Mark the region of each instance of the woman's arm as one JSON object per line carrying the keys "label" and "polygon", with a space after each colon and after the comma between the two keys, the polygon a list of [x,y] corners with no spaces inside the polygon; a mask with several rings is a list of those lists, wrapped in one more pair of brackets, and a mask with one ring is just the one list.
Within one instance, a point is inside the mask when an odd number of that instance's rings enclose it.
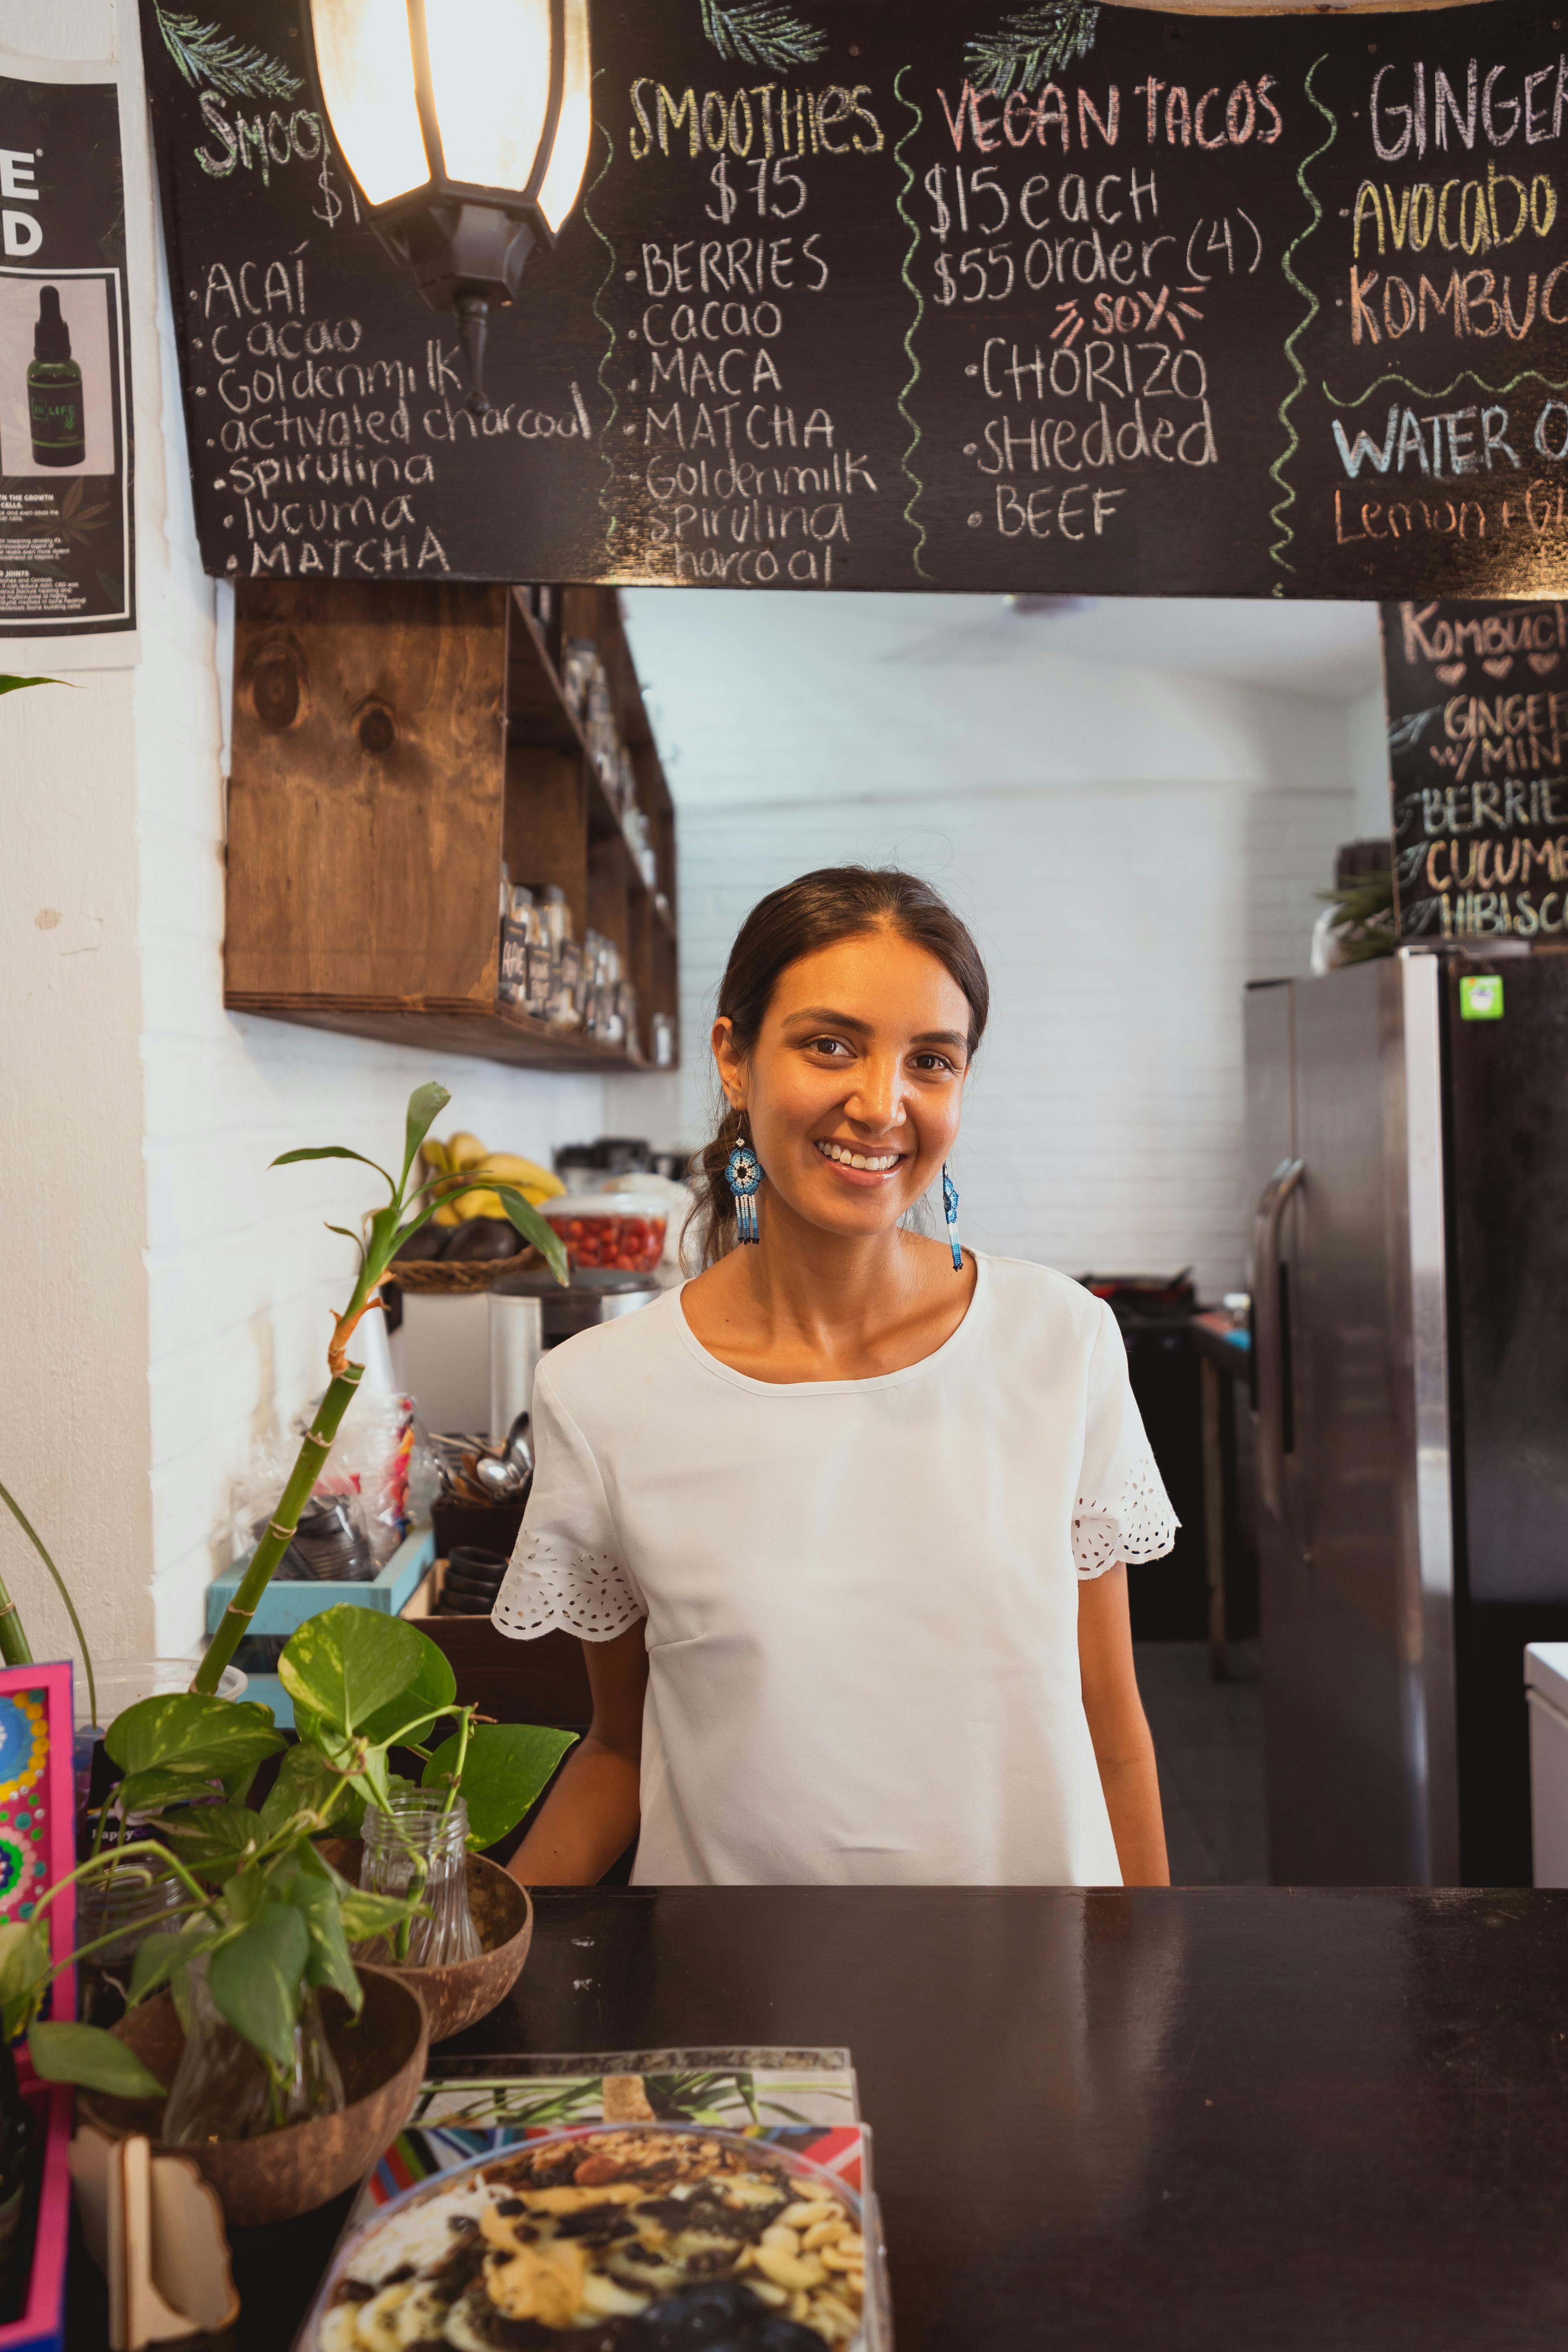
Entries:
{"label": "woman's arm", "polygon": [[1137,1687],[1132,1653],[1125,1568],[1121,1564],[1079,1584],[1079,1647],[1082,1698],[1125,1885],[1168,1885],[1170,1882],[1154,1749]]}
{"label": "woman's arm", "polygon": [[645,1623],[641,1621],[610,1641],[583,1643],[593,1701],[593,1717],[589,1732],[570,1755],[540,1814],[508,1866],[514,1878],[526,1886],[595,1885],[631,1843],[638,1829],[642,1714],[647,1678]]}

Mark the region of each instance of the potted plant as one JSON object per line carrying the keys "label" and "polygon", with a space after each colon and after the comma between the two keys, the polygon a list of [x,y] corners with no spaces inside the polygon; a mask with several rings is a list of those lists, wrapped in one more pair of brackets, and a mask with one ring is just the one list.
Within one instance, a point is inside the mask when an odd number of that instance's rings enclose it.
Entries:
{"label": "potted plant", "polygon": [[[490,1172],[439,1173],[429,1179],[418,1175],[420,1147],[451,1097],[438,1082],[427,1082],[412,1092],[405,1111],[405,1149],[399,1177],[344,1145],[300,1148],[278,1156],[272,1166],[331,1158],[356,1161],[373,1170],[388,1187],[389,1202],[367,1215],[363,1238],[333,1224],[327,1228],[354,1243],[360,1256],[359,1272],[345,1309],[333,1315],[333,1338],[328,1352],[329,1385],[318,1403],[280,1500],[211,1642],[193,1676],[192,1691],[215,1695],[273,1573],[296,1533],[300,1516],[323,1470],[345,1412],[363,1378],[363,1366],[348,1360],[347,1348],[364,1314],[377,1304],[394,1258],[439,1210],[479,1190],[499,1195],[507,1216],[526,1244],[539,1250],[560,1283],[567,1282],[567,1256],[560,1235],[515,1184]],[[10,1509],[61,1592],[83,1654],[90,1692],[94,1670],[84,1634],[64,1580],[28,1518],[5,1486],[0,1485],[0,1500]],[[33,1655],[16,1606],[0,1582],[0,1663],[31,1664]],[[0,677],[0,693],[8,688],[54,681]]]}
{"label": "potted plant", "polygon": [[347,1346],[364,1314],[377,1303],[394,1258],[441,1208],[477,1190],[498,1194],[510,1221],[526,1242],[539,1250],[560,1283],[567,1281],[566,1254],[560,1236],[514,1184],[492,1174],[442,1174],[427,1181],[416,1175],[420,1147],[451,1097],[437,1082],[427,1082],[411,1094],[405,1114],[405,1150],[399,1177],[342,1145],[298,1149],[278,1156],[272,1166],[324,1159],[353,1160],[374,1170],[389,1187],[389,1202],[368,1216],[363,1240],[341,1227],[328,1227],[354,1242],[360,1252],[360,1272],[344,1311],[333,1315],[334,1333],[328,1353],[329,1384],[316,1409],[282,1496],[192,1681],[193,1692],[214,1692],[298,1526],[299,1517],[317,1482],[364,1368],[347,1360]]}
{"label": "potted plant", "polygon": [[[507,1833],[542,1790],[573,1735],[478,1720],[475,1708],[458,1706],[450,1662],[415,1625],[342,1604],[301,1625],[285,1646],[279,1671],[294,1704],[299,1744],[288,1748],[266,1706],[194,1692],[140,1700],[110,1726],[104,1746],[122,1776],[96,1811],[89,1857],[43,1897],[31,1921],[0,1927],[0,2020],[8,2037],[26,2028],[36,2072],[88,2091],[87,2117],[111,2131],[137,2127],[184,2147],[212,2180],[232,2221],[242,2224],[308,2210],[359,2178],[405,2118],[423,2070],[425,2042],[455,2010],[468,2021],[503,1996],[523,1963],[531,1918],[525,1892],[474,1851]],[[483,1914],[479,1956],[431,1975],[448,2007],[427,2028],[408,1937],[430,1907],[421,1857],[410,1842],[404,1892],[362,1890],[338,1865],[328,1840],[358,1831],[366,1809],[395,1824],[411,1783],[393,1771],[392,1750],[409,1756],[438,1815],[466,1821],[469,1874],[506,1883]],[[66,1883],[87,1888],[136,1871],[172,1895],[134,1943],[127,2017],[113,2030],[41,2018],[52,1970],[41,1918]],[[247,1801],[261,1765],[280,1755],[275,1780],[259,1804]],[[380,1938],[390,1968],[367,1967],[353,1948]],[[374,1997],[374,2036],[354,2029]]]}

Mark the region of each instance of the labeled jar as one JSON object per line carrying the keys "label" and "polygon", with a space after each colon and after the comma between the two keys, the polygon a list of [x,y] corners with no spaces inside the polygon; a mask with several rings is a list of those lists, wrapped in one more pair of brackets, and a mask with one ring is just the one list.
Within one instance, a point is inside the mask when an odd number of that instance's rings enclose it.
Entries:
{"label": "labeled jar", "polygon": [[470,1915],[467,1866],[468,1811],[463,1799],[437,1790],[410,1790],[395,1791],[391,1813],[368,1806],[363,1820],[360,1886],[364,1891],[396,1896],[417,1894],[424,1909],[410,1923],[405,1950],[396,1949],[396,1939],[380,1937],[354,1948],[355,1958],[402,1966],[434,1967],[479,1958],[484,1950]]}

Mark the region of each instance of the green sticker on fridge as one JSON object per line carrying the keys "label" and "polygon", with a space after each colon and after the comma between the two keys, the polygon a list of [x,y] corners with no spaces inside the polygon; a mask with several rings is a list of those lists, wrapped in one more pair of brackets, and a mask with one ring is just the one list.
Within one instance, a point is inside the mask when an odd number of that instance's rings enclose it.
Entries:
{"label": "green sticker on fridge", "polygon": [[1504,986],[1502,977],[1498,975],[1463,976],[1459,983],[1460,1015],[1464,1021],[1494,1021],[1502,1019],[1504,1009]]}

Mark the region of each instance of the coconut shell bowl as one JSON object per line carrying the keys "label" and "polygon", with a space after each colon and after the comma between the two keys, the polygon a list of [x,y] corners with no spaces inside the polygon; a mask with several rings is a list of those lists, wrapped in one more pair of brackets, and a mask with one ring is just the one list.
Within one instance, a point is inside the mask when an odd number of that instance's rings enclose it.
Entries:
{"label": "coconut shell bowl", "polygon": [[[428,2036],[425,2008],[403,1975],[374,1967],[359,1968],[364,2007],[356,2021],[341,1996],[330,1990],[320,1995],[327,2036],[342,2077],[346,2102],[342,2111],[248,2140],[168,2146],[160,2140],[163,2103],[121,2101],[95,2093],[79,2093],[78,2116],[115,2139],[143,2132],[158,2152],[193,2159],[217,2195],[230,2227],[247,2228],[289,2220],[314,2210],[362,2179],[411,2116],[425,2072]],[[163,1994],[132,2010],[112,2029],[160,2081],[172,2085],[184,2046],[184,2034],[170,1995]]]}
{"label": "coconut shell bowl", "polygon": [[[534,1914],[529,1895],[506,1870],[480,1854],[466,1856],[470,1915],[483,1949],[476,1959],[433,1967],[402,1968],[392,1962],[378,1963],[379,1969],[418,1994],[428,2017],[428,2041],[434,2044],[459,2032],[490,2013],[507,1996],[521,1972],[531,1941]],[[358,1883],[362,1849],[358,1841],[321,1840],[321,1853],[350,1881]]]}

